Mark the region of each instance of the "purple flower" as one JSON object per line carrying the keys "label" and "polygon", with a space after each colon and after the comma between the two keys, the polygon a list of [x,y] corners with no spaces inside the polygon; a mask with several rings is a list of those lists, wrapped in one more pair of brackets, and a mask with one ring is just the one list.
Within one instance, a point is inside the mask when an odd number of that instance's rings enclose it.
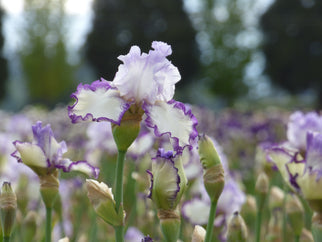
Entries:
{"label": "purple flower", "polygon": [[63,158],[63,154],[68,150],[65,141],[58,143],[55,139],[49,124],[42,128],[42,124],[39,120],[36,125],[32,126],[33,136],[33,143],[17,141],[13,142],[16,149],[12,154],[18,161],[23,163],[31,168],[37,175],[41,176],[50,173],[54,172],[55,168],[61,169],[65,172],[75,171],[79,171],[91,176],[97,177],[99,172],[98,168],[93,167],[85,161],[81,161],[73,162],[67,158]]}
{"label": "purple flower", "polygon": [[70,117],[73,123],[83,120],[102,121],[109,121],[115,124],[120,125],[124,114],[132,107],[140,115],[144,110],[146,125],[154,130],[155,135],[159,137],[167,133],[172,139],[174,148],[178,151],[189,145],[197,136],[197,131],[196,129],[197,121],[190,109],[183,104],[172,99],[174,95],[175,85],[180,79],[180,75],[178,70],[166,57],[172,53],[171,46],[163,42],[153,41],[152,46],[153,50],[143,54],[138,46],[132,46],[128,54],[119,56],[119,58],[123,63],[119,67],[112,83],[103,79],[94,82],[90,85],[79,85],[76,92],[71,95],[77,100],[73,105],[68,108]]}

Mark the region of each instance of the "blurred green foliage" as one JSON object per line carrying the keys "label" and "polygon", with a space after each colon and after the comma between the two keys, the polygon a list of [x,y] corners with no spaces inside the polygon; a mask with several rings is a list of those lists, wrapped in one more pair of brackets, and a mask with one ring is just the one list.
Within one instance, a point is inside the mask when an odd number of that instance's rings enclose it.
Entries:
{"label": "blurred green foliage", "polygon": [[2,25],[3,19],[4,12],[0,4],[0,101],[4,96],[5,94],[6,82],[8,75],[8,69],[7,60],[4,58],[3,53],[4,38],[2,29],[3,27],[3,23]]}
{"label": "blurred green foliage", "polygon": [[21,32],[21,47],[18,52],[20,57],[22,69],[29,93],[29,98],[32,103],[40,103],[47,106],[52,107],[58,103],[56,102],[67,100],[73,88],[73,77],[74,67],[69,64],[67,60],[67,52],[65,42],[65,34],[67,30],[65,28],[65,15],[63,7],[65,0],[47,0],[43,1],[37,0],[25,0],[24,19],[24,25]]}
{"label": "blurred green foliage", "polygon": [[264,35],[263,49],[266,59],[266,72],[274,83],[292,93],[297,94],[309,89],[316,91],[318,95],[318,106],[322,108],[322,70],[321,66],[322,60],[322,2],[310,0],[297,1],[287,0],[276,0],[270,8],[261,18],[261,25]]}

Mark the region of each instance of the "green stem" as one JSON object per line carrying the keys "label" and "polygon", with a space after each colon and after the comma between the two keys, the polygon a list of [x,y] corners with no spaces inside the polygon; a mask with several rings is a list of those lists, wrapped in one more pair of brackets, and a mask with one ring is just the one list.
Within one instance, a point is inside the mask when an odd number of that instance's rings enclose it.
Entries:
{"label": "green stem", "polygon": [[[122,207],[123,201],[123,177],[124,163],[125,159],[126,151],[118,151],[117,163],[116,168],[115,187],[115,195],[116,211],[119,212],[120,208],[121,205]],[[124,226],[122,225],[120,226],[115,226],[115,232],[116,242],[123,242],[124,240],[123,236]]]}
{"label": "green stem", "polygon": [[46,234],[45,241],[47,242],[51,242],[51,231],[52,233],[51,229],[52,215],[52,208],[46,207]]}
{"label": "green stem", "polygon": [[300,235],[295,235],[294,241],[296,242],[300,242]]}
{"label": "green stem", "polygon": [[262,210],[259,210],[257,214],[255,228],[256,228],[255,231],[256,234],[255,237],[256,235],[255,240],[256,242],[260,242],[261,228],[262,214]]}
{"label": "green stem", "polygon": [[282,241],[285,242],[287,241],[287,233],[286,235],[287,227],[287,221],[286,206],[287,196],[289,191],[288,186],[289,185],[285,182],[283,183],[284,199],[283,197],[282,212],[283,219],[282,228]]}
{"label": "green stem", "polygon": [[207,227],[205,240],[203,241],[207,242],[210,242],[212,238],[214,223],[216,213],[217,201],[213,201],[211,204]]}

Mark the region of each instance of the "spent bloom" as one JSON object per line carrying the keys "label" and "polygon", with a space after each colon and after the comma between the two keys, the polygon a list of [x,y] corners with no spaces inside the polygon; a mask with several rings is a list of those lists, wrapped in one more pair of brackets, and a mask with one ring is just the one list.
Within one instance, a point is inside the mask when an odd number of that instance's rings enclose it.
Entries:
{"label": "spent bloom", "polygon": [[96,177],[98,176],[98,168],[93,167],[85,161],[81,161],[73,162],[70,159],[63,157],[63,154],[67,152],[67,144],[63,141],[58,143],[54,137],[53,133],[49,124],[42,128],[42,124],[39,120],[35,125],[32,126],[33,136],[33,143],[17,141],[13,142],[16,149],[12,154],[18,161],[23,163],[28,166],[39,176],[43,176],[53,172],[57,169],[61,169],[65,172],[75,171],[79,171],[88,175]]}
{"label": "spent bloom", "polygon": [[172,54],[171,46],[163,42],[155,41],[151,44],[153,49],[146,53],[141,53],[139,46],[132,46],[128,54],[119,56],[118,59],[124,62],[119,67],[112,83],[103,79],[95,81],[91,84],[79,85],[76,92],[71,95],[76,100],[74,104],[68,108],[70,117],[73,123],[83,120],[102,121],[109,121],[116,125],[121,125],[121,122],[134,117],[140,121],[145,113],[145,122],[148,127],[153,129],[156,136],[160,137],[164,134],[170,135],[174,147],[176,151],[180,151],[185,147],[190,145],[191,141],[197,137],[197,131],[196,129],[197,121],[189,109],[182,103],[173,100],[175,85],[181,78],[179,71],[166,57]]}

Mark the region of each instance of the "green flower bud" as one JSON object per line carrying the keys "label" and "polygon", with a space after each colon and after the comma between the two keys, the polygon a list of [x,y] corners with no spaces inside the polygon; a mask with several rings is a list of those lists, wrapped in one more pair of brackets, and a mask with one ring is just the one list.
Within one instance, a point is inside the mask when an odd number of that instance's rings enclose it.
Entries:
{"label": "green flower bud", "polygon": [[269,189],[269,185],[268,176],[263,172],[261,173],[260,173],[257,179],[255,186],[256,198],[259,211],[260,210],[262,210],[264,206],[265,202]]}
{"label": "green flower bud", "polygon": [[269,200],[268,202],[270,210],[278,209],[283,207],[284,197],[284,191],[278,187],[277,186],[273,186],[270,190]]}
{"label": "green flower bud", "polygon": [[29,211],[26,216],[23,222],[23,229],[24,241],[35,241],[35,237],[37,229],[37,213],[34,211]]}
{"label": "green flower bud", "polygon": [[219,156],[212,141],[207,135],[204,135],[200,137],[199,142],[199,150],[200,162],[201,162],[204,169],[209,169],[209,168],[221,163],[220,157]]}
{"label": "green flower bud", "polygon": [[39,176],[40,182],[40,192],[46,208],[52,208],[59,193],[59,185],[58,174],[58,170],[56,169],[55,171],[49,174],[43,176]]}
{"label": "green flower bud", "polygon": [[304,226],[304,209],[301,203],[297,197],[289,194],[286,199],[287,199],[286,204],[286,212],[288,220],[290,224],[295,235],[300,236],[302,232],[302,230]]}
{"label": "green flower bud", "polygon": [[178,210],[167,210],[159,209],[158,212],[158,217],[160,220],[161,230],[164,236],[166,242],[176,242],[179,237],[180,227],[181,222],[180,220],[180,216]]}
{"label": "green flower bud", "polygon": [[204,242],[206,234],[206,230],[202,227],[198,225],[197,224],[194,228],[192,236],[192,238],[191,242]]}
{"label": "green flower bud", "polygon": [[2,228],[2,232],[4,237],[10,238],[14,224],[16,216],[17,204],[17,199],[15,194],[13,191],[9,182],[4,182],[1,190],[0,199],[0,211]]}
{"label": "green flower bud", "polygon": [[122,118],[121,123],[120,125],[112,124],[112,131],[115,142],[118,149],[120,151],[126,152],[127,150],[138,136],[140,130],[140,126],[142,118],[142,116],[144,112],[141,107],[135,106],[137,105],[132,105],[128,111],[126,112]]}
{"label": "green flower bud", "polygon": [[247,241],[248,234],[247,227],[243,219],[239,214],[238,212],[235,212],[230,220],[228,224],[227,235],[227,242],[242,242]]}
{"label": "green flower bud", "polygon": [[91,179],[86,179],[86,187],[88,194],[89,201],[90,200],[97,215],[101,217],[104,221],[113,226],[119,226],[123,225],[124,221],[124,216],[125,212],[124,212],[121,204],[120,209],[117,213],[114,197],[112,193],[112,189],[108,187],[105,183],[101,182]]}
{"label": "green flower bud", "polygon": [[224,175],[224,170],[219,156],[211,139],[208,136],[204,135],[200,137],[199,144],[199,152],[200,160],[204,169],[203,179],[204,181],[204,185],[209,196],[212,202],[217,201],[223,190],[225,182]]}

